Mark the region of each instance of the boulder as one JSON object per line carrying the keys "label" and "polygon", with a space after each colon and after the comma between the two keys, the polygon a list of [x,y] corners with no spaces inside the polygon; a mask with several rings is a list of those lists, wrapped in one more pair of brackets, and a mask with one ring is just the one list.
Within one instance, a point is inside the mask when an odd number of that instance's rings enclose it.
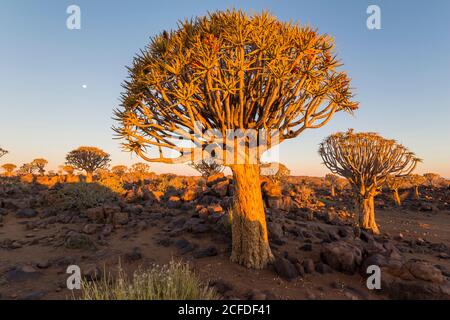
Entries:
{"label": "boulder", "polygon": [[274,266],[276,271],[279,276],[287,280],[292,280],[296,278],[299,274],[294,264],[292,263],[287,259],[280,257],[275,259]]}
{"label": "boulder", "polygon": [[321,255],[322,261],[329,265],[329,266],[335,270],[344,272],[350,274],[354,274],[358,269],[362,262],[363,254],[362,249],[355,245],[347,242],[341,241],[336,242],[328,243],[323,244],[321,250]]}

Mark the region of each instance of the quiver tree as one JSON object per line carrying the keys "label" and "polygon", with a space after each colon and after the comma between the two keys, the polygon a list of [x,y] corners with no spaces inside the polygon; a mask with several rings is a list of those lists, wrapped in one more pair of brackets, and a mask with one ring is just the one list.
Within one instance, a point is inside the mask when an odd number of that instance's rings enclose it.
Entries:
{"label": "quiver tree", "polygon": [[13,175],[13,171],[18,167],[14,164],[8,163],[2,165],[2,168],[5,172],[5,176],[7,177],[11,177]]}
{"label": "quiver tree", "polygon": [[330,188],[330,193],[332,197],[335,197],[336,193],[336,191],[335,191],[339,181],[339,177],[337,175],[331,174],[326,174],[325,177],[325,181],[329,184]]}
{"label": "quiver tree", "polygon": [[399,195],[399,189],[405,187],[407,180],[408,177],[403,176],[399,176],[389,175],[386,179],[385,183],[388,188],[392,193],[393,198],[396,205],[397,206],[401,206],[401,199]]}
{"label": "quiver tree", "polygon": [[150,167],[148,164],[139,162],[141,163],[136,163],[132,165],[130,171],[136,175],[137,175],[138,178],[141,184],[144,184],[146,175],[148,175],[150,171]]}
{"label": "quiver tree", "polygon": [[7,154],[8,152],[8,151],[1,148],[0,149],[0,158]]}
{"label": "quiver tree", "polygon": [[[341,65],[335,55],[333,39],[327,35],[323,35],[309,27],[279,21],[268,13],[256,14],[249,17],[241,11],[233,10],[213,13],[192,20],[180,22],[177,30],[169,32],[165,31],[153,38],[147,48],[135,57],[133,66],[129,68],[129,79],[125,80],[121,106],[114,112],[118,125],[114,128],[119,137],[124,139],[124,149],[135,153],[148,162],[179,163],[195,162],[212,156],[231,168],[234,178],[235,193],[233,206],[232,243],[231,260],[250,268],[264,268],[273,258],[269,245],[260,184],[259,161],[261,154],[282,141],[296,137],[305,130],[323,126],[339,111],[351,111],[357,109],[357,103],[353,102],[349,78],[344,71],[336,70]],[[180,139],[189,144],[182,146]]]}
{"label": "quiver tree", "polygon": [[359,216],[359,226],[376,234],[380,232],[375,221],[374,202],[374,198],[379,192],[389,175],[404,176],[410,174],[421,160],[403,146],[395,141],[386,139],[375,133],[354,133],[352,129],[345,132],[339,132],[328,137],[320,144],[319,153],[328,169],[333,173],[345,177],[351,185],[354,191],[356,198],[356,202],[357,216]]}
{"label": "quiver tree", "polygon": [[37,167],[32,163],[25,163],[19,168],[17,173],[20,175],[34,174],[37,169]]}
{"label": "quiver tree", "polygon": [[116,165],[111,168],[112,173],[118,176],[119,177],[121,177],[127,172],[128,168],[127,166],[123,165]]}
{"label": "quiver tree", "polygon": [[109,165],[110,159],[110,155],[102,150],[98,148],[94,147],[87,147],[83,146],[68,153],[66,157],[66,164],[71,166],[79,170],[86,170],[86,182],[91,183],[93,174],[97,169],[106,169]]}
{"label": "quiver tree", "polygon": [[420,196],[419,187],[425,183],[426,179],[423,175],[416,174],[412,174],[408,176],[408,181],[414,189],[414,194],[416,199],[419,199]]}
{"label": "quiver tree", "polygon": [[62,165],[62,169],[68,176],[72,176],[75,170],[75,168],[73,166],[69,165],[64,165],[63,167]]}
{"label": "quiver tree", "polygon": [[277,184],[281,181],[285,179],[290,176],[290,171],[285,165],[280,163],[273,162],[271,163],[260,163],[260,175],[268,177],[273,183],[277,183]]}
{"label": "quiver tree", "polygon": [[31,164],[33,166],[37,169],[40,175],[44,175],[45,171],[45,167],[48,163],[47,159],[39,158],[38,159],[34,159]]}
{"label": "quiver tree", "polygon": [[425,178],[430,188],[432,188],[437,187],[441,178],[439,174],[433,173],[426,173],[422,175],[425,177]]}
{"label": "quiver tree", "polygon": [[195,163],[193,162],[188,165],[197,171],[201,174],[203,178],[207,179],[209,177],[219,173],[224,172],[223,171],[225,167],[217,161],[213,159],[203,159]]}

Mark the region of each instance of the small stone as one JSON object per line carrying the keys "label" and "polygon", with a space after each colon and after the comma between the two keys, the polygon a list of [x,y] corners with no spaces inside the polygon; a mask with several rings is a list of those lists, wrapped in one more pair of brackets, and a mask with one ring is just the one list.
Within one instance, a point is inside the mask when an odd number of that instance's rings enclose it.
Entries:
{"label": "small stone", "polygon": [[300,249],[304,251],[312,251],[313,248],[311,243],[305,243]]}
{"label": "small stone", "polygon": [[92,224],[86,224],[83,228],[83,232],[87,234],[91,234],[95,233],[98,229],[98,225]]}
{"label": "small stone", "polygon": [[28,208],[24,209],[22,209],[17,212],[16,217],[19,218],[31,218],[36,217],[38,213],[35,210]]}
{"label": "small stone", "polygon": [[129,253],[125,254],[125,261],[130,262],[132,262],[137,261],[142,259],[142,252],[140,248],[138,247],[134,247],[132,251]]}
{"label": "small stone", "polygon": [[314,273],[315,269],[315,265],[313,260],[311,259],[305,259],[302,264],[306,273]]}
{"label": "small stone", "polygon": [[113,220],[114,224],[124,225],[128,223],[129,219],[129,214],[126,212],[116,212],[115,214],[114,212]]}
{"label": "small stone", "polygon": [[401,233],[397,234],[394,238],[394,240],[398,241],[402,241],[404,238],[403,234]]}
{"label": "small stone", "polygon": [[294,278],[298,277],[298,272],[296,268],[288,259],[282,258],[277,258],[274,263],[274,266],[276,271],[279,276],[285,279],[290,280],[294,279]]}
{"label": "small stone", "polygon": [[42,260],[38,262],[37,261],[36,266],[40,269],[46,269],[50,267],[51,265],[51,263],[47,260]]}
{"label": "small stone", "polygon": [[218,253],[217,248],[214,246],[210,246],[203,249],[200,249],[196,251],[193,253],[193,257],[197,259],[207,257],[216,256]]}
{"label": "small stone", "polygon": [[316,265],[316,271],[319,273],[324,274],[328,273],[332,273],[332,271],[331,267],[321,262]]}

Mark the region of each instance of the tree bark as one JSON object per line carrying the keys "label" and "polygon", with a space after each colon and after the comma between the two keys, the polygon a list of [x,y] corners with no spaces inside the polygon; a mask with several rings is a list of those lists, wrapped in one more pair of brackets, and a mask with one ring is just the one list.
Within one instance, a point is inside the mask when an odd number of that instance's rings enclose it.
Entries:
{"label": "tree bark", "polygon": [[415,198],[418,199],[420,198],[419,190],[419,186],[416,186],[414,187],[415,191]]}
{"label": "tree bark", "polygon": [[239,164],[230,166],[234,177],[235,189],[232,220],[232,249],[231,260],[248,268],[258,269],[262,269],[273,260],[273,256],[270,250],[263,202],[260,184],[259,168],[258,164]]}
{"label": "tree bark", "polygon": [[401,205],[401,200],[397,189],[392,190],[393,192],[393,197],[396,205],[400,207]]}
{"label": "tree bark", "polygon": [[91,172],[87,172],[86,177],[86,183],[91,183],[93,180],[93,173]]}
{"label": "tree bark", "polygon": [[380,233],[377,225],[375,221],[374,200],[374,195],[370,195],[365,197],[361,196],[358,197],[357,208],[359,215],[359,224],[360,228],[367,230],[375,234],[379,234]]}

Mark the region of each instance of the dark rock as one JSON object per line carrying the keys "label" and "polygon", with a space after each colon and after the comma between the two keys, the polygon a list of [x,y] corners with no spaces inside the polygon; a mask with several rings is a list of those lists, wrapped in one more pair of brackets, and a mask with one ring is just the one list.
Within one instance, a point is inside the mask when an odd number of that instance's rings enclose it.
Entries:
{"label": "dark rock", "polygon": [[83,268],[83,276],[85,280],[90,282],[92,281],[96,281],[100,280],[102,276],[102,272],[99,267],[95,266],[87,266],[89,267]]}
{"label": "dark rock", "polygon": [[40,273],[36,271],[33,267],[29,266],[16,266],[5,273],[4,278],[9,282],[21,282],[30,280],[34,280],[40,277],[41,275]]}
{"label": "dark rock", "polygon": [[274,264],[275,269],[278,275],[283,278],[289,280],[291,280],[295,278],[299,275],[297,270],[295,266],[287,259],[279,257],[275,259]]}
{"label": "dark rock", "polygon": [[305,273],[313,273],[315,270],[315,265],[313,260],[311,259],[304,259],[302,265],[304,267]]}
{"label": "dark rock", "polygon": [[93,234],[99,229],[99,225],[95,224],[86,224],[83,228],[83,232],[87,234]]}
{"label": "dark rock", "polygon": [[132,262],[137,261],[142,259],[142,252],[140,248],[138,247],[134,247],[130,253],[126,253],[124,258],[126,262]]}
{"label": "dark rock", "polygon": [[46,292],[40,291],[34,291],[36,292],[32,292],[26,295],[21,299],[25,300],[39,300],[43,298],[45,296]]}
{"label": "dark rock", "polygon": [[326,264],[325,264],[321,262],[317,264],[315,270],[319,273],[324,274],[328,273],[332,273],[332,268]]}
{"label": "dark rock", "polygon": [[126,212],[115,212],[113,216],[113,223],[116,225],[124,225],[128,223],[129,221],[129,214]]}
{"label": "dark rock", "polygon": [[361,249],[355,245],[342,241],[337,242],[322,244],[321,252],[321,256],[322,260],[332,268],[338,271],[341,271],[346,273],[353,274],[357,271],[362,262],[363,253]]}
{"label": "dark rock", "polygon": [[306,251],[312,251],[313,247],[311,243],[306,243],[301,247],[300,248],[301,250]]}
{"label": "dark rock", "polygon": [[51,266],[51,262],[47,260],[42,260],[38,262],[37,261],[36,266],[40,269],[46,269],[50,267]]}
{"label": "dark rock", "polygon": [[217,248],[214,246],[210,246],[203,249],[200,249],[196,251],[193,253],[193,257],[197,259],[207,257],[216,256],[218,253]]}
{"label": "dark rock", "polygon": [[24,209],[22,209],[17,212],[16,215],[17,218],[31,218],[36,217],[38,213],[35,210],[28,208]]}
{"label": "dark rock", "polygon": [[226,294],[225,293],[233,290],[233,286],[231,283],[221,279],[220,279],[213,281],[211,284],[215,289],[218,293],[222,294]]}

